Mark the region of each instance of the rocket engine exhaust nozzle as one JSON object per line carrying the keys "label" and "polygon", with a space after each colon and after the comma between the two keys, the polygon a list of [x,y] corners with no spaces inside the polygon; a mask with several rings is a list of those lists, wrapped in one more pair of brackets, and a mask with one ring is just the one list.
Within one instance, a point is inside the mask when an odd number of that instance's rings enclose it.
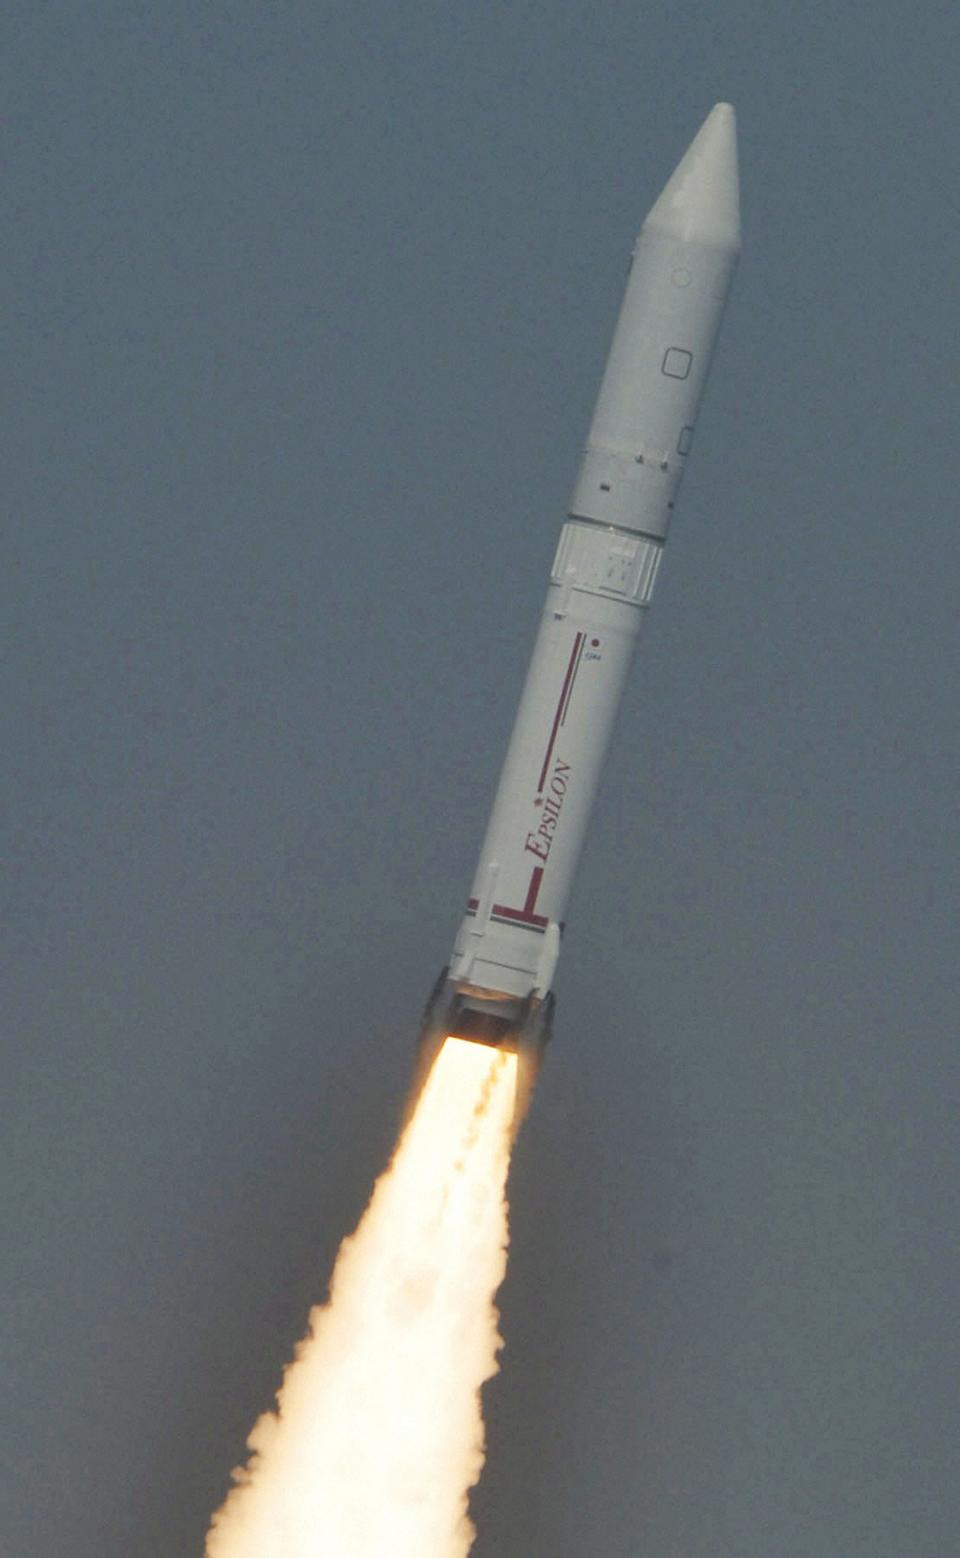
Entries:
{"label": "rocket engine exhaust nozzle", "polygon": [[518,1060],[512,1134],[515,1138],[529,1105],[545,1048],[551,1035],[554,1004],[552,992],[541,998],[535,991],[523,998],[487,990],[481,990],[451,979],[446,966],[438,977],[425,1008],[418,1039],[416,1067],[407,1106],[408,1119],[432,1067],[448,1036],[516,1053]]}

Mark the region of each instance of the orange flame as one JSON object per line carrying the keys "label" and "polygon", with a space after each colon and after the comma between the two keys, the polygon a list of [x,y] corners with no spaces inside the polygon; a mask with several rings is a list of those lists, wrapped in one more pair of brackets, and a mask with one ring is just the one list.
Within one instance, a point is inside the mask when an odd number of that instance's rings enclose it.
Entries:
{"label": "orange flame", "polygon": [[467,1558],[475,1533],[467,1512],[468,1491],[479,1477],[485,1454],[479,1388],[496,1370],[500,1339],[494,1297],[506,1271],[507,1223],[506,1187],[516,1067],[515,1056],[461,1040],[448,1038],[428,1078],[409,1125],[355,1233],[344,1241],[336,1262],[328,1305],[312,1311],[307,1335],[286,1372],[275,1411],[261,1416],[248,1439],[251,1455],[207,1535],[206,1558],[438,1558]]}

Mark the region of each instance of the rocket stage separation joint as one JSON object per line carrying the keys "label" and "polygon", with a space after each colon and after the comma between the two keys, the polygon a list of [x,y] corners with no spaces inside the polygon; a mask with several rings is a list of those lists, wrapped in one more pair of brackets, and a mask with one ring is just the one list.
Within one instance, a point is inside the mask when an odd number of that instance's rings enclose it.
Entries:
{"label": "rocket stage separation joint", "polygon": [[587,443],[552,570],[542,619],[466,910],[448,967],[444,968],[426,1005],[420,1037],[418,1076],[421,1083],[447,1035],[514,1050],[519,1058],[514,1125],[522,1120],[552,1023],[554,978],[567,902],[644,611],[650,601],[679,484],[690,452],[700,400],[740,247],[736,126],[733,108],[722,102],[713,108],[642,225]]}

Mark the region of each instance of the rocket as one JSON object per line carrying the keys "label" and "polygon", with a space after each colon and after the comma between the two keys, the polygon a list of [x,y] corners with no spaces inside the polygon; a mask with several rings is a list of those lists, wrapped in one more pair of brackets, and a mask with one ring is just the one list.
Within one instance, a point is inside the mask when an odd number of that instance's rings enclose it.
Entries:
{"label": "rocket", "polygon": [[421,1083],[448,1035],[510,1050],[518,1055],[514,1126],[525,1113],[554,1015],[553,985],[569,896],[618,708],[645,611],[650,603],[678,490],[690,454],[703,388],[741,244],[735,114],[729,103],[714,106],[647,216],[634,248],[627,284],[586,446],[552,568],[545,606],[472,887],[451,957],[432,991],[421,1026],[418,1072]]}

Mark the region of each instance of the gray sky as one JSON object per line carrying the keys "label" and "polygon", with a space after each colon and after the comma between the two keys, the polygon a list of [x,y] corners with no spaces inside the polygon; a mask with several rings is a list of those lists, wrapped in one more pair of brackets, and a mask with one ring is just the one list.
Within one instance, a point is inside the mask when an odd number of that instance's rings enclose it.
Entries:
{"label": "gray sky", "polygon": [[560,973],[557,1035],[516,1160],[504,1371],[488,1394],[490,1461],[476,1504],[480,1558],[946,1558],[960,1527],[957,847],[958,717],[956,5],[723,3],[289,4],[7,0],[1,38],[9,139],[2,295],[5,339],[2,775],[3,1424],[0,1545],[8,1558],[196,1558],[208,1517],[392,1142],[420,1007],[448,951],[477,851],[639,221],[713,102],[728,97],[739,111],[745,248],[658,589],[574,900]]}

